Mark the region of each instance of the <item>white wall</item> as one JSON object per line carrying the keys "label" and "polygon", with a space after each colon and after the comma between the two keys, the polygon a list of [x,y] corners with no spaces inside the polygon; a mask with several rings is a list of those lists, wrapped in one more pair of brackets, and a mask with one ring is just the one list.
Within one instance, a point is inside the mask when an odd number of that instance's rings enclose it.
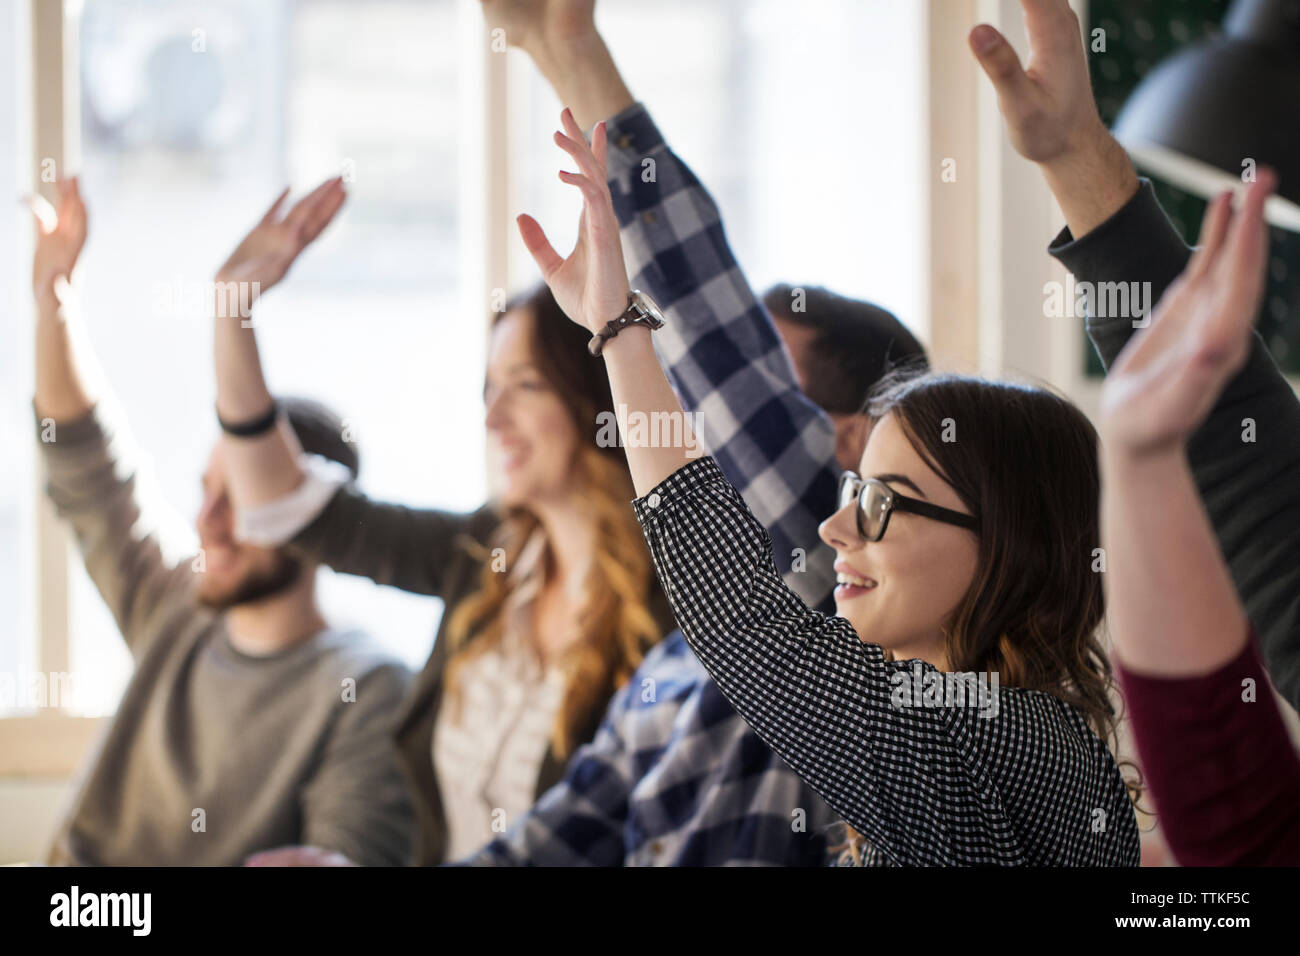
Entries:
{"label": "white wall", "polygon": [[0,820],[21,821],[21,825],[0,825],[0,865],[27,862],[41,862],[47,849],[59,814],[70,795],[71,785],[69,781],[38,778],[0,778]]}

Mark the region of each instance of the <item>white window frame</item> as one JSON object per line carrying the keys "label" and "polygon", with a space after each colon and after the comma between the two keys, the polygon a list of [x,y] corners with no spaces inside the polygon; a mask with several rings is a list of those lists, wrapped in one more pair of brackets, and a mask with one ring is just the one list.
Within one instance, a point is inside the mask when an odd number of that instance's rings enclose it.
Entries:
{"label": "white window frame", "polygon": [[[29,33],[15,44],[29,52],[20,78],[21,90],[29,102],[27,187],[53,201],[55,185],[40,182],[44,160],[53,159],[59,175],[78,159],[78,105],[75,98],[77,57],[76,38],[62,2],[29,0],[25,17],[20,17],[20,27]],[[70,671],[69,588],[69,534],[56,518],[52,505],[40,492],[39,460],[30,473],[29,497],[38,501],[33,540],[24,543],[34,561],[36,596],[35,630],[37,671],[43,674],[66,673]],[[76,716],[61,707],[49,707],[32,714],[0,718],[0,777],[69,777],[98,732],[102,719]],[[27,328],[31,329],[35,311],[29,303],[26,310]],[[31,351],[31,334],[24,336],[21,346]]]}
{"label": "white window frame", "polygon": [[[479,55],[467,57],[465,74],[458,86],[460,127],[459,174],[464,195],[477,198],[464,204],[461,219],[461,306],[465,314],[488,315],[493,289],[510,289],[507,254],[511,237],[508,186],[506,53],[492,51],[477,0],[457,0],[458,42]],[[19,91],[26,98],[27,134],[19,137],[19,149],[29,144],[28,188],[54,200],[54,185],[40,183],[43,159],[52,158],[61,177],[65,169],[76,169],[79,161],[79,79],[76,5],[57,0],[26,0],[17,45],[30,51]],[[70,562],[78,560],[69,532],[42,491],[41,462],[37,460],[30,472],[29,497],[37,503],[33,534],[23,544],[34,565],[36,670],[43,674],[70,673],[72,656]],[[61,706],[48,706],[35,713],[0,717],[0,779],[71,778],[110,718],[80,716]],[[28,304],[26,327],[31,329],[35,310]],[[31,335],[18,344],[30,354]]]}
{"label": "white window frame", "polygon": [[[1083,334],[1078,320],[1045,318],[1042,288],[1049,281],[1064,282],[1065,269],[1045,254],[1046,245],[1065,223],[1040,173],[1010,145],[992,86],[967,50],[966,36],[972,25],[983,21],[995,25],[1022,54],[1028,47],[1019,0],[930,0],[929,40],[930,194],[930,280],[929,339],[936,366],[997,377],[1031,377],[1049,382],[1093,416],[1100,386],[1084,374]],[[945,159],[957,160],[957,182],[943,182],[938,174]],[[1082,21],[1086,17],[1086,0],[1071,2]]]}
{"label": "white window frame", "polygon": [[[996,376],[1030,375],[1051,382],[1091,415],[1096,413],[1100,384],[1084,374],[1083,335],[1077,320],[1045,318],[1040,291],[1046,281],[1064,281],[1064,269],[1044,253],[1046,243],[1065,223],[1040,174],[1017,155],[1007,139],[993,90],[966,49],[966,33],[975,22],[993,22],[1021,52],[1027,48],[1019,0],[929,0],[926,26],[930,174],[927,217],[929,269],[928,304],[918,325],[937,367]],[[492,50],[477,0],[458,0],[458,44],[480,52],[466,59],[459,97],[459,178],[468,201],[462,207],[460,257],[463,314],[487,315],[495,294],[512,289],[509,251],[512,238],[509,54]],[[39,181],[42,158],[53,157],[61,169],[77,160],[78,103],[76,24],[60,0],[26,0],[30,37],[18,41],[30,51],[29,76],[31,187],[50,193]],[[71,661],[69,562],[76,559],[66,530],[39,489],[38,461],[30,475],[39,511],[29,552],[35,562],[37,666],[42,673],[68,672]],[[0,778],[71,776],[105,721],[49,707],[38,714],[0,717]],[[945,159],[957,159],[957,182],[943,182],[939,174]],[[1084,20],[1087,0],[1072,0],[1073,8]],[[18,346],[30,350],[30,336]]]}

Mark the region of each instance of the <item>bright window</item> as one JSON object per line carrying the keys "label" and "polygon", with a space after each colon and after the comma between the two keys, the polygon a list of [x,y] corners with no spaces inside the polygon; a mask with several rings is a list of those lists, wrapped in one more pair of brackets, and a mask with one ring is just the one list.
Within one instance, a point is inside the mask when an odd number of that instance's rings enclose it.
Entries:
{"label": "bright window", "polygon": [[[915,330],[924,331],[928,276],[925,242],[927,115],[924,82],[925,5],[877,0],[803,0],[795,12],[788,0],[662,0],[653,4],[610,2],[597,5],[597,21],[634,96],[646,105],[672,148],[687,162],[718,202],[731,244],[751,284],[760,292],[778,281],[826,287],[888,307]],[[561,106],[523,54],[516,54],[519,98],[512,115],[512,130],[518,129],[517,191],[523,209],[535,214],[562,253],[572,246],[580,204],[575,190],[556,180],[556,171],[573,164],[551,141]],[[514,242],[513,275],[532,281],[537,272],[521,242]]]}
{"label": "bright window", "polygon": [[[457,264],[458,191],[456,157],[457,61],[454,0],[331,0],[141,3],[136,0],[101,0],[82,9],[82,178],[93,224],[81,275],[94,346],[167,498],[188,523],[200,505],[199,477],[215,438],[210,321],[193,288],[211,275],[286,182],[301,191],[342,170],[351,195],[340,219],[261,306],[257,319],[268,379],[275,392],[316,396],[343,414],[361,446],[363,486],[375,496],[420,505],[471,509],[483,500],[482,430],[476,397],[481,391],[484,316],[460,315]],[[439,603],[323,571],[323,603],[333,624],[364,628],[415,667],[428,657]],[[110,713],[130,668],[115,627],[78,565],[72,652],[85,712]]]}
{"label": "bright window", "polygon": [[[215,438],[210,331],[203,298],[195,293],[285,182],[301,190],[340,170],[349,178],[350,200],[340,220],[263,305],[258,317],[265,365],[275,391],[319,396],[346,416],[362,447],[362,485],[378,498],[464,510],[480,504],[486,484],[480,399],[487,309],[466,308],[466,243],[474,241],[479,184],[462,180],[467,149],[485,149],[463,122],[481,107],[478,7],[458,0],[98,0],[67,7],[79,42],[80,172],[92,219],[80,277],[94,346],[166,497],[187,526],[199,505],[199,476]],[[778,281],[818,284],[881,303],[923,331],[926,309],[924,19],[920,5],[854,0],[810,0],[796,19],[782,0],[661,1],[604,0],[597,15],[616,59],[669,138],[717,197],[738,256],[757,289]],[[510,128],[509,216],[486,224],[491,236],[508,235],[512,286],[535,283],[536,271],[513,231],[515,210],[537,214],[562,247],[573,240],[578,198],[554,178],[564,158],[549,142],[559,105],[526,58],[513,52],[508,117],[479,117]],[[27,561],[34,513],[26,350],[0,355],[0,373],[10,384],[1,425],[27,463],[0,482],[0,601],[19,609],[17,634],[30,634],[36,586]],[[326,573],[323,603],[335,624],[365,628],[414,666],[423,664],[440,610],[436,602]],[[131,667],[103,604],[74,558],[71,569],[70,651],[81,713],[110,714]],[[16,669],[31,642],[0,642],[0,666]],[[2,261],[20,280],[4,285],[26,295],[22,257],[12,250]],[[0,85],[1,123],[21,97]],[[851,97],[817,95],[828,88],[852,91]]]}
{"label": "bright window", "polygon": [[[33,455],[34,422],[31,404],[30,317],[32,313],[30,286],[30,246],[25,237],[31,233],[30,214],[14,204],[0,220],[0,340],[9,346],[0,349],[0,383],[5,383],[0,404],[0,442],[6,450],[5,463],[0,469],[0,609],[0,677],[10,677],[0,689],[8,699],[0,698],[0,715],[20,704],[22,677],[37,669],[33,623],[37,585],[31,559],[36,510]],[[11,145],[0,152],[0,183],[11,185],[26,181],[19,144],[27,150],[28,138],[19,134],[26,119],[20,75],[26,64],[18,45],[20,4],[7,4],[0,8],[0,101],[0,141]]]}

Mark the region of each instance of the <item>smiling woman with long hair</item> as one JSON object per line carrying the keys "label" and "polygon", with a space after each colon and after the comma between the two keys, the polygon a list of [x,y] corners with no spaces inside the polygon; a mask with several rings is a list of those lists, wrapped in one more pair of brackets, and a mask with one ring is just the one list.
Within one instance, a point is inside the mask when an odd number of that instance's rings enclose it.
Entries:
{"label": "smiling woman with long hair", "polygon": [[[1082,412],[1042,390],[965,378],[928,376],[883,392],[859,471],[866,479],[846,478],[839,508],[820,532],[837,553],[836,617],[814,612],[786,587],[774,568],[769,537],[711,458],[691,460],[684,448],[632,444],[625,449],[639,498],[633,503],[679,624],[697,655],[742,718],[859,833],[866,861],[875,864],[1137,865],[1140,851],[1130,791],[1106,742],[1114,716],[1105,697],[1110,675],[1094,635],[1103,615],[1100,585],[1091,567],[1098,541],[1096,437]],[[577,247],[567,259],[558,256],[534,219],[519,217],[522,236],[566,313],[600,338],[616,402],[647,414],[682,414],[658,364],[646,325],[623,321],[630,292],[605,174],[605,130],[598,124],[589,147],[567,109],[555,139],[580,168],[560,178],[580,189],[585,200]],[[961,669],[988,680],[975,701],[949,694]]]}
{"label": "smiling woman with long hair", "polygon": [[[1133,819],[1122,788],[1114,786],[1109,755],[1099,744],[1117,745],[1112,672],[1099,638],[1104,611],[1101,575],[1093,571],[1099,545],[1097,498],[1100,492],[1095,432],[1085,416],[1065,399],[1037,388],[952,375],[932,374],[884,381],[868,406],[877,428],[860,465],[869,482],[848,475],[842,483],[841,508],[822,525],[821,536],[837,553],[836,611],[865,639],[880,646],[894,705],[934,706],[916,687],[912,668],[900,668],[897,661],[921,660],[934,666],[923,670],[948,707],[947,681],[937,674],[979,674],[991,699],[957,702],[977,709],[962,719],[996,720],[1001,706],[1037,709],[1053,731],[1052,754],[1025,754],[1043,767],[1068,755],[1051,773],[1066,773],[1071,760],[1094,776],[1089,786],[1109,797],[1070,827],[1075,839],[1103,846],[1110,823]],[[900,835],[884,836],[876,828],[871,837],[851,832],[843,848],[850,862],[888,861]],[[1014,813],[1032,814],[1042,794],[1011,776],[998,787],[1000,797]],[[1064,839],[1068,832],[1047,827],[1026,833],[1044,859],[1054,858],[1051,841]],[[951,515],[927,513],[937,502],[951,505]],[[1051,493],[1043,493],[1040,475],[1054,475]]]}
{"label": "smiling woman with long hair", "polygon": [[[609,384],[603,365],[586,350],[586,335],[567,320],[543,285],[493,318],[484,388],[485,423],[497,489],[491,501],[473,513],[459,514],[378,502],[304,457],[292,432],[278,423],[250,324],[217,313],[215,336],[219,415],[241,537],[261,544],[287,544],[311,560],[394,587],[443,599],[444,612],[431,656],[401,709],[394,736],[403,768],[415,793],[418,840],[412,862],[430,864],[460,857],[492,839],[561,777],[566,758],[594,735],[609,699],[673,623],[628,502],[634,491],[621,450],[598,442],[600,415],[614,413]],[[258,283],[263,293],[280,279],[299,252],[321,231],[343,202],[342,182],[331,179],[281,219],[277,203],[237,249],[218,275],[218,282]],[[322,862],[300,847],[261,858],[261,862]],[[478,449],[447,448],[444,459],[450,466]]]}

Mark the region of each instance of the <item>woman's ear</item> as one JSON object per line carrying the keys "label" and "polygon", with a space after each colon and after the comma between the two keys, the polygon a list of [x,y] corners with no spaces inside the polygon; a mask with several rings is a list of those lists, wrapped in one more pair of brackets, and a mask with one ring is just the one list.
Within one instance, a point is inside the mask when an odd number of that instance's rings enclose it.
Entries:
{"label": "woman's ear", "polygon": [[861,458],[874,423],[873,419],[868,415],[859,413],[850,415],[838,414],[831,415],[836,434],[836,460],[843,470],[857,471],[860,466]]}

